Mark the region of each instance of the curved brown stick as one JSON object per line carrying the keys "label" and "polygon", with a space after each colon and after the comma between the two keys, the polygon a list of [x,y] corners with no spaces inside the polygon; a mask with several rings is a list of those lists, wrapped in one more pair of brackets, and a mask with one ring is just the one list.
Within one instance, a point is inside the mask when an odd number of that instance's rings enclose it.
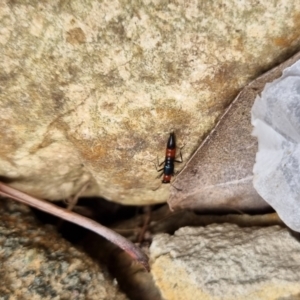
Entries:
{"label": "curved brown stick", "polygon": [[74,223],[92,231],[100,235],[113,243],[125,251],[133,258],[140,263],[149,271],[148,257],[137,247],[127,239],[110,229],[90,219],[80,215],[74,212],[61,208],[43,200],[38,199],[28,195],[5,184],[0,181],[0,195],[11,198],[28,205],[56,216],[67,221]]}

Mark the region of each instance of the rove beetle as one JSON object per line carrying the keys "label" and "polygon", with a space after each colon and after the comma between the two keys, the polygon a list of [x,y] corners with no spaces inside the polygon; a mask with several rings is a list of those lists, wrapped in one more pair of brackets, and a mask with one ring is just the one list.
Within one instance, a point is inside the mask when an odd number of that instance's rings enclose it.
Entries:
{"label": "rove beetle", "polygon": [[163,176],[162,183],[170,183],[171,179],[171,178],[174,174],[174,162],[183,163],[181,151],[180,152],[181,161],[175,159],[176,155],[176,143],[175,136],[174,132],[171,132],[167,143],[165,160],[161,163],[157,165],[160,166],[164,163],[164,167],[158,170],[156,166],[156,168],[158,172],[164,171],[157,177],[159,178],[162,174]]}

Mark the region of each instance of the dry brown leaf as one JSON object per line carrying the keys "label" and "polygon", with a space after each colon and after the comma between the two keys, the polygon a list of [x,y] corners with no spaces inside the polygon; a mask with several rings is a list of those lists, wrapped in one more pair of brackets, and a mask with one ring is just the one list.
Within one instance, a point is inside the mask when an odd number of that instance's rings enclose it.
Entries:
{"label": "dry brown leaf", "polygon": [[220,119],[215,127],[202,143],[183,169],[176,178],[171,188],[170,197],[168,202],[171,209],[176,209],[217,210],[225,211],[228,210],[239,210],[246,211],[267,209],[270,206],[258,195],[253,186],[253,175],[252,171],[257,150],[257,139],[251,136],[252,129],[251,120],[251,108],[257,95],[262,91],[266,83],[272,81],[281,76],[283,70],[295,62],[300,59],[300,52],[293,56],[293,57],[259,77],[245,87],[227,109]]}

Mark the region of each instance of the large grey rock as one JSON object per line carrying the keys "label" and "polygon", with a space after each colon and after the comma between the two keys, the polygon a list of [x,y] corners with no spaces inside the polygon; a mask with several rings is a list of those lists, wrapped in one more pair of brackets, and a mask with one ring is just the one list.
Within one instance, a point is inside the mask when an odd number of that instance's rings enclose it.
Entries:
{"label": "large grey rock", "polygon": [[102,268],[97,264],[87,255],[77,249],[58,235],[52,227],[42,225],[35,220],[27,207],[9,200],[0,199],[0,276],[1,280],[0,291],[0,299],[30,299],[34,300],[47,299],[51,300],[66,299],[93,299],[97,300],[102,299],[108,300],[115,299],[124,300],[128,298],[117,289],[105,268]]}
{"label": "large grey rock", "polygon": [[214,224],[209,226],[196,228],[186,227],[177,230],[173,236],[162,234],[155,236],[150,249],[152,264],[152,271],[156,284],[160,289],[164,298],[168,300],[174,299],[179,300],[218,299],[247,299],[251,300],[270,299],[299,299],[300,291],[300,242],[292,236],[288,229],[277,226],[262,228],[255,227],[241,228],[236,225],[228,224]]}
{"label": "large grey rock", "polygon": [[212,128],[216,119],[241,88],[259,74],[297,50],[300,46],[299,23],[300,3],[296,1],[258,1],[244,2],[233,0],[200,2],[196,0],[181,2],[150,1],[146,2],[77,0],[72,2],[56,1],[7,1],[3,0],[0,9],[0,126],[1,138],[0,161],[0,175],[10,179],[13,186],[38,197],[53,200],[69,197],[79,191],[86,182],[91,183],[84,195],[97,195],[126,204],[149,204],[167,201],[169,186],[160,184],[153,163],[157,155],[163,156],[167,135],[172,128],[176,131],[179,145],[185,144],[184,161],[197,148],[201,136]]}

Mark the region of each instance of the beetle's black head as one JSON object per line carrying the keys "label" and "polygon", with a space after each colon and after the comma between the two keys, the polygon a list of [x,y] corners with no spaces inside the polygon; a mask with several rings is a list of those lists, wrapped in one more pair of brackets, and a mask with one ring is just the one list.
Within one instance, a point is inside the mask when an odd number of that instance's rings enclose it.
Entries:
{"label": "beetle's black head", "polygon": [[169,140],[168,138],[167,149],[175,149],[176,147],[176,143],[175,136],[174,132],[171,132],[170,135]]}

